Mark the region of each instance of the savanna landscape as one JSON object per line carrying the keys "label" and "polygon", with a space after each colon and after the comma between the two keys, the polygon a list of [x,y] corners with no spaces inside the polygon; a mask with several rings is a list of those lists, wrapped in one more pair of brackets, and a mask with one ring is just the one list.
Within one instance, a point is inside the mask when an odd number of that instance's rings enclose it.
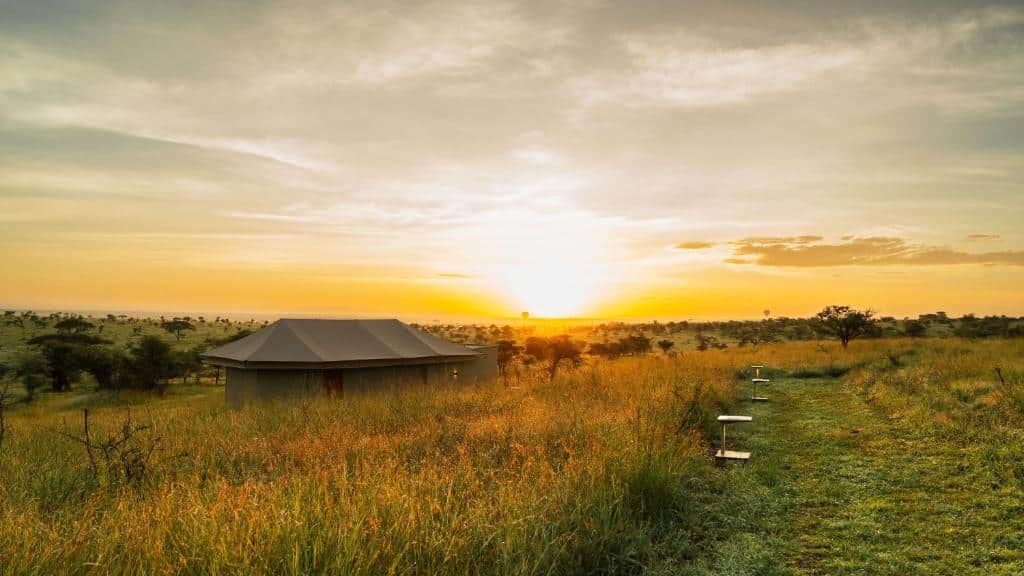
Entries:
{"label": "savanna landscape", "polygon": [[0,576],[489,575],[867,576],[1024,575],[1024,7],[1019,0],[814,0],[289,0],[1,0],[0,5]]}
{"label": "savanna landscape", "polygon": [[[843,347],[820,319],[734,323],[743,327],[650,324],[577,327],[564,335],[579,350],[551,376],[551,356],[537,350],[538,331],[551,326],[427,326],[452,334],[513,336],[501,379],[483,384],[408,389],[330,401],[270,402],[237,410],[224,406],[222,378],[209,367],[187,372],[193,348],[248,330],[250,322],[56,316],[18,324],[23,314],[11,312],[4,331],[5,367],[0,536],[4,573],[289,574],[471,573],[872,574],[939,573],[1018,574],[1023,567],[1024,341],[1019,335],[954,336],[984,320],[928,315],[922,320],[892,321],[894,331],[927,329],[916,337],[873,330]],[[87,363],[97,349],[133,349],[152,336],[168,343],[174,368],[158,386],[100,385]],[[53,371],[31,349],[45,348],[60,324],[78,324],[82,334],[104,333],[109,343],[75,344],[80,363],[67,390],[54,392]],[[718,413],[752,413],[755,423],[729,440],[755,453],[749,464],[715,464]],[[770,401],[753,405],[748,400],[753,363],[765,365]],[[641,349],[600,356],[608,329],[629,333]],[[23,364],[41,362],[45,380],[27,401]],[[784,338],[779,326],[802,324],[816,335],[807,341]],[[741,345],[725,335],[751,330],[765,338]],[[650,344],[658,333],[682,344],[661,351]],[[1017,320],[989,318],[989,325],[1017,326]],[[699,348],[715,332],[717,346]]]}

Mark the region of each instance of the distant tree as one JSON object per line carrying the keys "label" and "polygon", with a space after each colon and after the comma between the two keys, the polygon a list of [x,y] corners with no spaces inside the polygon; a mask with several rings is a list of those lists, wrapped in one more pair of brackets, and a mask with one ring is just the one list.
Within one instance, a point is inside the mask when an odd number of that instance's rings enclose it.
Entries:
{"label": "distant tree", "polygon": [[697,349],[702,352],[711,349],[727,349],[727,344],[720,342],[717,337],[711,335],[707,335],[703,333],[698,333],[696,337],[698,345]]}
{"label": "distant tree", "polygon": [[181,351],[176,354],[177,366],[179,372],[182,379],[182,384],[185,384],[188,376],[195,375],[195,383],[198,384],[202,369],[202,361],[201,354],[206,351],[206,347],[201,345],[190,348],[191,349],[185,351]]}
{"label": "distant tree", "polygon": [[838,338],[845,349],[851,340],[860,336],[868,334],[874,329],[876,322],[873,311],[869,310],[856,310],[848,306],[833,305],[827,307],[816,315],[816,322],[821,331],[834,336]]}
{"label": "distant tree", "polygon": [[166,331],[173,334],[177,340],[181,340],[185,331],[194,331],[195,327],[189,320],[176,318],[170,321],[163,321],[160,326]]}
{"label": "distant tree", "polygon": [[56,323],[54,327],[56,328],[59,333],[66,334],[77,334],[91,329],[94,327],[92,323],[78,317],[70,317]]}
{"label": "distant tree", "polygon": [[776,342],[780,340],[778,326],[776,321],[768,318],[759,323],[756,332],[756,339],[753,344],[767,344]]}
{"label": "distant tree", "polygon": [[31,402],[35,397],[36,391],[44,385],[49,376],[48,372],[49,368],[45,357],[37,350],[28,349],[17,354],[11,367],[11,371],[16,379],[20,381],[26,393],[26,401]]}
{"label": "distant tree", "polygon": [[15,311],[11,310],[5,310],[3,316],[0,320],[0,336],[2,336],[6,326],[14,324],[13,320],[15,319]]}
{"label": "distant tree", "polygon": [[657,341],[657,345],[666,356],[674,346],[675,344],[673,341],[665,339]]}
{"label": "distant tree", "polygon": [[816,335],[812,327],[808,324],[806,320],[800,320],[800,322],[793,327],[791,338],[795,340],[811,340],[815,339]]}
{"label": "distant tree", "polygon": [[574,367],[579,365],[582,361],[583,344],[573,340],[568,333],[547,338],[537,337],[528,338],[525,345],[525,353],[536,360],[546,362],[550,381],[554,380],[560,367],[564,362],[568,362]]}
{"label": "distant tree", "polygon": [[499,340],[497,344],[497,365],[499,373],[507,383],[508,370],[509,366],[522,354],[524,348],[520,346],[513,340]]}
{"label": "distant tree", "polygon": [[125,373],[128,363],[128,358],[121,348],[91,346],[80,354],[80,368],[92,375],[96,381],[98,389],[118,389],[129,385]]}
{"label": "distant tree", "polygon": [[178,369],[174,353],[170,345],[157,336],[150,335],[144,337],[134,346],[130,350],[131,365],[134,379],[137,386],[141,388],[158,391],[162,394],[166,389],[168,381],[178,373]]}
{"label": "distant tree", "polygon": [[618,355],[617,351],[614,344],[606,343],[599,343],[590,344],[587,351],[590,355],[605,357],[614,357]]}
{"label": "distant tree", "polygon": [[636,334],[628,337],[625,343],[626,345],[626,353],[638,355],[649,353],[652,349],[652,339],[641,334]]}
{"label": "distant tree", "polygon": [[2,451],[4,441],[7,431],[6,414],[8,406],[14,402],[14,395],[12,390],[11,383],[6,377],[6,366],[1,365],[3,374],[0,374],[0,451]]}
{"label": "distant tree", "polygon": [[903,330],[906,335],[910,337],[923,337],[927,331],[927,324],[919,320],[906,320],[904,323]]}
{"label": "distant tree", "polygon": [[46,360],[51,381],[51,387],[54,392],[60,392],[69,390],[72,381],[76,379],[82,368],[83,358],[89,347],[109,342],[100,338],[78,332],[65,332],[67,333],[46,334],[32,338],[28,341],[29,345],[36,347]]}

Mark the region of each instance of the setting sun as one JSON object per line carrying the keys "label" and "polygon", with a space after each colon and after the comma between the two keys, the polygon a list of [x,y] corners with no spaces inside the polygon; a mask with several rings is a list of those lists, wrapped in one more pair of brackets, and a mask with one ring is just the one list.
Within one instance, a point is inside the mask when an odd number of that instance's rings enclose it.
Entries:
{"label": "setting sun", "polygon": [[510,295],[521,308],[536,317],[563,318],[587,314],[600,289],[600,280],[594,271],[574,261],[554,258],[543,258],[529,264],[518,270],[510,271],[507,281],[507,289]]}
{"label": "setting sun", "polygon": [[533,317],[562,318],[592,314],[609,289],[610,273],[610,249],[595,223],[569,211],[560,215],[537,219],[525,214],[505,214],[501,225],[484,234],[487,256],[493,263],[483,269],[483,273],[512,310],[527,311]]}

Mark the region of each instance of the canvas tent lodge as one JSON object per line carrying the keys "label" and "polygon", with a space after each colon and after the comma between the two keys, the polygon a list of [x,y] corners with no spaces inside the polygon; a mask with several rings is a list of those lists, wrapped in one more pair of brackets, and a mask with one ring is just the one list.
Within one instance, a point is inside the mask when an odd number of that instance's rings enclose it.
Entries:
{"label": "canvas tent lodge", "polygon": [[445,382],[478,382],[493,378],[497,375],[496,349],[492,346],[456,344],[423,332],[394,319],[379,320],[282,319],[253,334],[202,354],[205,363],[226,368],[226,399],[230,405],[239,406],[253,400],[313,396],[321,394],[341,395],[413,385],[427,385]]}

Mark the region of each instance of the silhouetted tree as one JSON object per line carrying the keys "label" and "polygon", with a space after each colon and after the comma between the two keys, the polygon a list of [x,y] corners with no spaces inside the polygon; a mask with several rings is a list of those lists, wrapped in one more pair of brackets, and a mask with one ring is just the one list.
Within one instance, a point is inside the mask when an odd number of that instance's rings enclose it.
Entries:
{"label": "silhouetted tree", "polygon": [[144,337],[130,350],[131,362],[133,377],[138,387],[157,391],[162,394],[166,389],[168,380],[177,374],[177,368],[173,351],[171,346],[157,336],[150,335]]}
{"label": "silhouetted tree", "polygon": [[876,324],[873,311],[869,310],[856,310],[848,306],[833,305],[827,307],[816,315],[816,321],[821,331],[838,338],[845,349],[852,339],[870,333]]}
{"label": "silhouetted tree", "polygon": [[94,346],[84,350],[80,357],[80,368],[92,375],[95,380],[99,389],[117,389],[127,386],[125,371],[128,363],[128,358],[121,348],[102,347]]}
{"label": "silhouetted tree", "polygon": [[77,334],[93,328],[93,324],[81,318],[75,317],[70,317],[56,323],[54,327],[56,328],[59,333],[66,334],[72,333]]}
{"label": "silhouetted tree", "polygon": [[202,367],[201,353],[207,349],[203,346],[197,346],[187,350],[177,352],[175,355],[177,370],[182,379],[182,384],[186,383],[188,376],[194,375],[197,385]]}
{"label": "silhouetted tree", "polygon": [[194,324],[185,319],[176,318],[170,321],[163,321],[160,326],[166,331],[173,334],[177,340],[180,340],[183,336],[184,331],[191,330],[195,330]]}
{"label": "silhouetted tree", "polygon": [[26,402],[34,400],[36,391],[44,385],[48,377],[48,366],[45,357],[37,350],[28,349],[21,352],[15,356],[11,371],[16,379],[20,380],[26,393]]}
{"label": "silhouetted tree", "polygon": [[712,335],[707,335],[703,333],[698,333],[696,337],[698,344],[697,349],[702,352],[711,349],[727,349],[727,344],[720,342],[718,338]]}
{"label": "silhouetted tree", "polygon": [[626,348],[626,353],[640,355],[648,353],[652,350],[652,339],[637,333],[628,337],[625,342]]}
{"label": "silhouetted tree", "polygon": [[6,417],[7,407],[13,403],[14,397],[10,381],[6,378],[7,368],[5,365],[0,365],[0,451],[2,451],[3,445],[7,430]]}
{"label": "silhouetted tree", "polygon": [[516,344],[515,340],[500,340],[497,344],[497,365],[499,372],[507,383],[508,368],[523,351],[523,347]]}
{"label": "silhouetted tree", "polygon": [[906,335],[912,337],[919,337],[924,336],[927,330],[927,324],[919,320],[905,320],[903,330]]}
{"label": "silhouetted tree", "polygon": [[657,344],[664,354],[669,354],[670,350],[674,347],[675,343],[670,340],[663,339],[658,341]]}
{"label": "silhouetted tree", "polygon": [[65,332],[67,333],[45,334],[28,340],[29,345],[37,347],[45,358],[51,380],[52,390],[58,392],[69,390],[71,382],[76,379],[82,368],[83,358],[90,346],[107,343],[107,341],[97,337],[77,332]]}
{"label": "silhouetted tree", "polygon": [[582,343],[573,340],[568,333],[547,338],[537,337],[531,337],[526,340],[525,353],[538,361],[546,362],[550,380],[553,381],[561,364],[567,361],[573,366],[578,366],[582,361]]}

